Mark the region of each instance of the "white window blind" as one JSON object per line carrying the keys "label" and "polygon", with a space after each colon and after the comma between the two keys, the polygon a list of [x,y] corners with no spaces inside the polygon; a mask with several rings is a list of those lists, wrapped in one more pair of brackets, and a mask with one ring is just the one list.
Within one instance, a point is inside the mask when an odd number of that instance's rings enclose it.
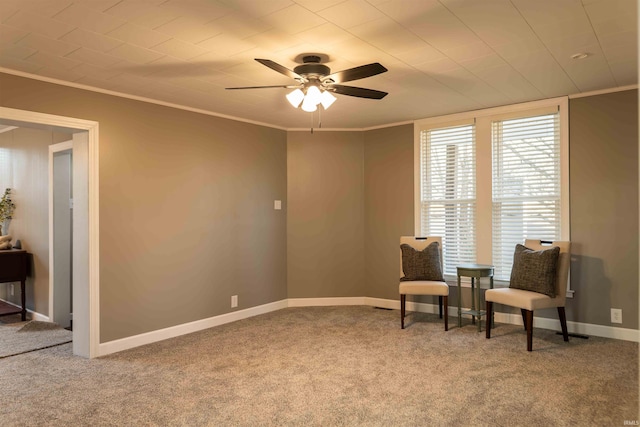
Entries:
{"label": "white window blind", "polygon": [[539,238],[545,240],[560,240],[561,212],[560,139],[559,113],[537,116],[492,122],[493,168],[492,205],[493,264],[495,268],[495,278],[499,280],[509,280],[512,266],[515,244],[522,244],[526,238]]}
{"label": "white window blind", "polygon": [[421,232],[423,236],[441,236],[443,241],[444,274],[456,275],[456,266],[462,263],[474,263],[476,258],[475,227],[476,193],[475,125],[460,126],[425,130],[421,131]]}

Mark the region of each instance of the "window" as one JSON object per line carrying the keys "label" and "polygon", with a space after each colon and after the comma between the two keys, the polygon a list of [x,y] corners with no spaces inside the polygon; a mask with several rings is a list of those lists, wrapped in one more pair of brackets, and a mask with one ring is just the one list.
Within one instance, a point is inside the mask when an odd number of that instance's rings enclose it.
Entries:
{"label": "window", "polygon": [[456,264],[475,262],[476,255],[475,238],[475,139],[475,125],[465,125],[428,130],[422,133],[421,144],[422,193],[421,200],[421,228],[424,235],[442,236],[443,240],[444,273],[456,275]]}
{"label": "window", "polygon": [[545,240],[560,240],[560,147],[559,114],[552,114],[507,120],[493,121],[492,126],[493,156],[492,168],[493,178],[492,228],[493,236],[493,262],[495,279],[509,280],[513,258],[514,247],[528,237],[536,237]]}
{"label": "window", "polygon": [[540,101],[416,121],[416,235],[442,235],[445,275],[456,276],[456,266],[465,263],[494,264],[496,281],[509,281],[515,245],[530,237],[548,240],[569,240],[568,177],[568,153],[567,98]]}

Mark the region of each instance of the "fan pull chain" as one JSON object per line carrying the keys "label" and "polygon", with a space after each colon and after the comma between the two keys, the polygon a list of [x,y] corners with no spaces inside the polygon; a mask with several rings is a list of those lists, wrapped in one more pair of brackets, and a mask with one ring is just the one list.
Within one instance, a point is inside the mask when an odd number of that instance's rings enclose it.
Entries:
{"label": "fan pull chain", "polygon": [[[317,108],[318,116],[318,124],[317,128],[320,129],[322,128],[322,121],[321,112],[323,108],[319,107]],[[314,132],[314,128],[313,121],[314,123],[315,112],[312,112],[310,116],[311,117],[311,121],[310,132],[312,135]]]}

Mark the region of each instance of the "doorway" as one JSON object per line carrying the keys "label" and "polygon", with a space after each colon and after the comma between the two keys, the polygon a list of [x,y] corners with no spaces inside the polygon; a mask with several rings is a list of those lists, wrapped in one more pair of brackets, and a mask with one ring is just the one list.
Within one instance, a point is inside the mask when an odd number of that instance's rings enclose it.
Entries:
{"label": "doorway", "polygon": [[74,319],[73,326],[73,354],[90,358],[100,356],[99,325],[99,194],[98,122],[2,107],[0,108],[0,124],[12,126],[38,128],[71,133],[73,143],[72,168],[73,172],[72,181],[74,204],[72,228],[72,291]]}

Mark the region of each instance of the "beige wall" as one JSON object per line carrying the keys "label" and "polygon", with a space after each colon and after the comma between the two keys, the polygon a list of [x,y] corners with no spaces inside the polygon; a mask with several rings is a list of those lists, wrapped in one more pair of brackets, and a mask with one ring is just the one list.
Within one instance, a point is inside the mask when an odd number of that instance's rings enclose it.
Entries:
{"label": "beige wall", "polygon": [[13,76],[0,74],[0,102],[1,106],[98,121],[100,126],[100,341],[104,342],[202,319],[229,312],[231,295],[239,295],[239,309],[260,305],[286,298],[286,211],[273,210],[273,199],[286,200],[286,132],[278,130],[46,83]]}
{"label": "beige wall", "polygon": [[102,144],[102,137],[107,131],[101,119],[101,186],[100,190],[101,222],[101,318],[118,326],[107,337],[116,337],[115,330],[128,330],[132,327],[152,330],[209,317],[230,311],[230,296],[238,295],[240,309],[275,301],[286,298],[286,213],[272,209],[274,200],[286,197],[286,152],[285,133],[277,130],[201,116],[181,111],[147,106],[134,114],[135,123],[114,124],[117,143]]}
{"label": "beige wall", "polygon": [[364,279],[364,213],[363,148],[364,140],[362,132],[314,132],[288,132],[287,150],[288,184],[287,263],[288,298],[363,296],[365,292]]}
{"label": "beige wall", "polygon": [[[568,320],[593,324],[638,329],[638,233],[638,92],[634,90],[570,100],[570,198],[572,251],[571,286],[575,291],[575,297],[567,301]],[[408,187],[413,188],[413,180],[404,175],[409,169],[413,173],[413,156],[409,154],[414,135],[401,127],[365,132],[365,206],[366,288],[367,296],[392,299],[397,297],[396,285],[399,261],[386,246],[392,244],[394,253],[398,246],[396,240],[404,230],[411,233],[413,229],[413,205],[406,192]],[[611,307],[623,309],[623,325],[610,324],[610,311]],[[557,318],[556,310],[540,310],[535,316]],[[450,304],[456,304],[457,290],[452,286]],[[463,304],[470,304],[469,291],[463,292]],[[391,181],[395,186],[395,193],[387,186]],[[385,285],[393,279],[393,285]]]}
{"label": "beige wall", "polygon": [[365,256],[365,282],[366,296],[394,300],[398,300],[399,256],[399,239],[401,235],[414,235],[414,206],[413,125],[404,125],[365,132],[364,158],[365,226],[364,238]]}
{"label": "beige wall", "polygon": [[[413,127],[408,125],[363,132],[287,132],[0,74],[0,104],[4,106],[99,121],[100,129],[101,342],[116,339],[229,312],[230,295],[239,295],[240,309],[288,298],[351,297],[397,298],[398,257],[397,250],[399,235],[413,233]],[[623,309],[624,327],[638,328],[638,212],[637,91],[571,100],[571,188],[572,238],[576,257],[572,266],[572,284],[577,297],[567,305],[571,321],[608,325],[609,306]],[[275,199],[284,201],[282,211],[272,209]]]}
{"label": "beige wall", "polygon": [[[43,130],[19,128],[0,134],[0,149],[4,150],[0,164],[0,193],[6,188],[12,188],[12,198],[17,207],[10,224],[9,231],[14,243],[19,239],[23,248],[32,254],[32,274],[28,279],[26,285],[26,296],[27,308],[48,316],[49,302],[48,189],[48,145],[70,139],[72,135]],[[19,304],[20,300],[19,282],[14,285],[15,289],[13,298],[8,291],[8,284],[0,284],[0,298]]]}
{"label": "beige wall", "polygon": [[571,281],[576,296],[568,303],[568,318],[588,323],[610,325],[610,308],[622,308],[623,325],[614,325],[638,330],[639,313],[638,298],[638,235],[638,92],[635,90],[570,100],[570,160],[572,260]]}

